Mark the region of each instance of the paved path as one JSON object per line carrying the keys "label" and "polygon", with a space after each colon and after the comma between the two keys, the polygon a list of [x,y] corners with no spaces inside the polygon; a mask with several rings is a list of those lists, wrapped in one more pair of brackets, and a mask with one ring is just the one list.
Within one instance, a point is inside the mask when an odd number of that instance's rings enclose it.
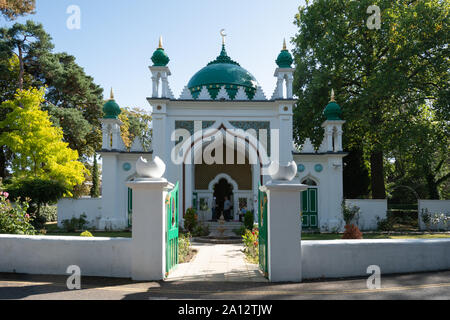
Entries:
{"label": "paved path", "polygon": [[366,286],[366,278],[324,281],[316,282],[306,282],[298,284],[277,284],[258,282],[240,282],[170,281],[148,282],[135,282],[128,279],[119,279],[86,277],[82,277],[82,290],[68,290],[66,286],[67,276],[36,276],[12,274],[0,274],[0,299],[63,300],[119,300],[123,299],[156,300],[179,299],[213,300],[217,299],[246,300],[292,300],[307,300],[311,299],[330,300],[354,299],[359,300],[388,299],[431,299],[450,300],[450,271],[440,272],[424,273],[389,276],[382,276],[382,289],[376,290],[369,290]]}
{"label": "paved path", "polygon": [[245,256],[242,251],[244,246],[240,244],[202,244],[198,243],[193,245],[194,249],[198,250],[198,253],[190,263],[180,264],[171,273],[166,281],[201,281],[224,282],[268,282],[259,270],[258,265],[250,264],[246,261]]}

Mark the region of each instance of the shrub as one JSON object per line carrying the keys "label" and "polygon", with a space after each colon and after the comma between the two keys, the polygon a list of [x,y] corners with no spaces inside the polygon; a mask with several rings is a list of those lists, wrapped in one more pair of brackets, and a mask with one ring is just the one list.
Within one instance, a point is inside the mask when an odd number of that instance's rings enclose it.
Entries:
{"label": "shrub", "polygon": [[70,233],[74,233],[78,230],[83,230],[86,228],[87,224],[87,216],[83,213],[79,218],[73,217],[69,220],[67,219],[62,221],[63,228],[64,228],[66,232]]}
{"label": "shrub", "polygon": [[395,222],[393,218],[389,216],[388,217],[384,219],[379,219],[381,218],[377,217],[377,230],[380,231],[392,231],[394,228],[394,224]]}
{"label": "shrub", "polygon": [[253,212],[249,211],[248,210],[245,214],[244,219],[244,224],[247,230],[253,230],[254,224],[254,217]]}
{"label": "shrub", "polygon": [[185,262],[187,257],[188,257],[191,250],[191,243],[190,238],[191,240],[191,236],[188,232],[188,234],[180,234],[178,240],[178,255],[179,263],[183,263]]}
{"label": "shrub", "polygon": [[242,236],[244,244],[244,252],[248,260],[252,263],[258,263],[259,257],[259,232],[257,228],[256,228],[251,231],[250,230],[246,230],[245,234]]}
{"label": "shrub", "polygon": [[233,230],[234,233],[239,236],[243,236],[245,234],[246,230],[247,230],[245,226],[241,226],[240,228]]}
{"label": "shrub", "polygon": [[207,224],[206,226],[202,224],[198,224],[194,229],[194,230],[192,234],[195,237],[204,237],[209,235],[210,233],[209,227]]}
{"label": "shrub", "polygon": [[6,192],[0,192],[0,233],[8,234],[33,235],[37,233],[31,223],[33,218],[27,213],[27,210],[29,205],[27,201],[21,201],[18,198],[13,206],[8,198],[9,194]]}
{"label": "shrub", "polygon": [[87,231],[85,231],[81,233],[80,236],[83,237],[94,237],[91,232]]}
{"label": "shrub", "polygon": [[342,208],[343,220],[345,221],[346,225],[350,225],[353,221],[358,221],[360,213],[360,208],[356,206],[347,206],[347,203],[346,205],[345,200],[343,200],[342,204]]}
{"label": "shrub", "polygon": [[362,239],[363,237],[363,236],[358,227],[353,224],[349,225],[346,225],[345,227],[345,231],[343,235],[342,239]]}
{"label": "shrub", "polygon": [[40,211],[40,216],[42,216],[45,220],[45,222],[53,222],[57,221],[57,207],[54,205],[50,206],[46,205],[47,206],[43,206]]}
{"label": "shrub", "polygon": [[191,233],[194,231],[198,223],[198,217],[194,208],[188,208],[185,214],[184,221],[184,226],[187,231]]}
{"label": "shrub", "polygon": [[18,199],[22,199],[29,198],[30,200],[28,212],[34,216],[32,224],[37,229],[42,229],[47,221],[48,216],[47,215],[48,211],[43,214],[40,209],[43,205],[56,203],[67,191],[67,189],[61,182],[34,178],[30,179],[16,180],[6,186],[6,190],[9,192],[11,200],[15,201]]}

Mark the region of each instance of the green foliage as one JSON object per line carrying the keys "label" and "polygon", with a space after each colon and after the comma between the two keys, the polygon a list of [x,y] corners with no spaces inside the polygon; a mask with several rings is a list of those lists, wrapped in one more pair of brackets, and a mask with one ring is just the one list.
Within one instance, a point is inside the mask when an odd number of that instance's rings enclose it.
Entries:
{"label": "green foliage", "polygon": [[395,222],[393,218],[389,216],[384,219],[379,219],[381,218],[377,217],[377,230],[382,232],[393,231],[394,227],[394,224]]}
{"label": "green foliage", "polygon": [[53,222],[57,221],[57,206],[53,205],[45,205],[40,208],[40,216],[43,217],[45,222]]}
{"label": "green foliage", "polygon": [[146,150],[149,150],[151,145],[151,139],[152,133],[150,125],[152,118],[150,114],[144,110],[137,108],[124,108],[118,118],[124,123],[121,127],[121,135],[127,148],[131,148],[132,144],[136,137],[140,139],[145,151]]}
{"label": "green foliage", "polygon": [[346,225],[350,225],[353,221],[358,221],[360,213],[360,208],[357,206],[348,206],[345,202],[345,200],[344,199],[341,206],[342,208],[343,221],[344,220]]}
{"label": "green foliage", "polygon": [[78,152],[68,148],[67,143],[63,142],[63,135],[61,129],[53,126],[47,112],[41,110],[40,105],[43,100],[44,90],[18,90],[14,100],[3,102],[1,108],[13,110],[6,115],[5,120],[0,122],[0,127],[5,129],[0,135],[0,144],[6,145],[15,155],[11,163],[12,170],[15,178],[20,179],[33,177],[45,180],[54,180],[60,182],[67,190],[71,190],[76,185],[84,181],[84,175],[87,171],[83,164],[78,161]]}
{"label": "green foliage", "polygon": [[63,228],[64,228],[66,232],[71,233],[73,233],[80,230],[85,230],[85,229],[87,225],[87,218],[86,214],[83,213],[79,218],[73,217],[70,220],[68,219],[62,221]]}
{"label": "green foliage", "polygon": [[[333,87],[337,93],[336,100],[341,104],[346,122],[344,130],[344,145],[346,149],[362,148],[364,160],[370,171],[372,198],[385,198],[385,161],[396,144],[404,138],[404,128],[409,126],[422,112],[420,107],[427,103],[435,112],[434,119],[428,119],[427,124],[437,120],[442,124],[448,121],[450,110],[448,106],[448,87],[449,77],[448,68],[449,0],[428,0],[408,2],[401,0],[314,0],[301,7],[296,17],[298,32],[294,40],[296,47],[294,53],[296,66],[294,88],[298,101],[294,117],[294,131],[298,145],[308,136],[314,140],[317,148],[322,141],[324,131],[321,125],[324,120],[322,113],[329,100],[329,93]],[[366,12],[369,5],[378,5],[381,9],[381,30],[369,30],[366,24],[369,16]],[[407,145],[420,145],[420,138],[427,138],[423,134],[419,136],[407,135],[416,139],[417,143]]]}
{"label": "green foliage", "polygon": [[0,0],[0,11],[2,15],[6,18],[10,20],[14,20],[19,17],[27,14],[31,14],[35,12],[35,0]]}
{"label": "green foliage", "polygon": [[208,225],[204,225],[200,223],[198,223],[191,234],[195,237],[205,237],[209,235],[210,233],[209,227]]}
{"label": "green foliage", "polygon": [[94,161],[91,175],[92,177],[92,186],[90,192],[91,197],[94,198],[99,198],[100,194],[100,186],[98,164],[97,160],[97,156],[98,155],[94,154]]}
{"label": "green foliage", "polygon": [[184,218],[184,227],[188,232],[193,233],[198,224],[198,216],[195,209],[191,208],[188,208],[186,211]]}
{"label": "green foliage", "polygon": [[186,262],[186,258],[189,256],[191,249],[191,236],[188,232],[188,234],[180,234],[178,240],[178,255],[179,263],[182,263]]}
{"label": "green foliage", "polygon": [[243,236],[248,229],[244,226],[241,226],[240,228],[233,230],[234,233],[239,236]]}
{"label": "green foliage", "polygon": [[0,234],[9,234],[30,235],[34,235],[36,232],[34,228],[31,223],[33,219],[27,212],[28,206],[28,201],[16,201],[13,205],[8,198],[9,196],[7,192],[0,192]]}
{"label": "green foliage", "polygon": [[259,232],[257,228],[256,228],[252,230],[246,230],[245,233],[242,237],[244,244],[244,252],[248,260],[252,263],[258,263],[259,259]]}
{"label": "green foliage", "polygon": [[249,211],[248,210],[245,214],[244,219],[244,225],[247,230],[253,230],[254,224],[254,217],[253,212]]}
{"label": "green foliage", "polygon": [[90,232],[86,230],[86,231],[83,232],[79,235],[82,237],[94,237],[91,232]]}

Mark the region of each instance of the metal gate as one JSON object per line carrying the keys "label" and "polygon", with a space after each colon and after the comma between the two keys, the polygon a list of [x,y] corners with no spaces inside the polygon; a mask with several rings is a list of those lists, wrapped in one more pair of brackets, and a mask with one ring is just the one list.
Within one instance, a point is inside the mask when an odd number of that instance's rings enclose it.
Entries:
{"label": "metal gate", "polygon": [[268,277],[268,244],[267,246],[268,240],[267,215],[267,208],[268,202],[267,193],[259,190],[258,203],[258,216],[259,238],[258,242],[259,246],[259,265],[261,270],[264,274],[265,277]]}
{"label": "metal gate", "polygon": [[179,226],[179,184],[177,183],[174,189],[167,195],[165,204],[166,206],[166,213],[167,218],[166,225],[166,277],[172,269],[178,264],[178,248]]}

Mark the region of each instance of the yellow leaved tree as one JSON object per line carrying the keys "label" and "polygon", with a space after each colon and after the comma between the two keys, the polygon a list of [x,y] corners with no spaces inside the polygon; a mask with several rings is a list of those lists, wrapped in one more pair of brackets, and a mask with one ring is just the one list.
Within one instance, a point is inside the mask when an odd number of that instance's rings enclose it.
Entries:
{"label": "yellow leaved tree", "polygon": [[34,178],[57,181],[61,183],[70,191],[74,186],[82,183],[88,171],[78,159],[78,152],[69,148],[67,143],[63,141],[63,133],[61,128],[54,126],[47,112],[40,109],[45,90],[33,89],[29,90],[18,90],[13,100],[4,101],[0,107],[10,111],[4,120],[0,122],[0,144],[7,146],[14,155],[11,165],[14,178],[19,179]]}

